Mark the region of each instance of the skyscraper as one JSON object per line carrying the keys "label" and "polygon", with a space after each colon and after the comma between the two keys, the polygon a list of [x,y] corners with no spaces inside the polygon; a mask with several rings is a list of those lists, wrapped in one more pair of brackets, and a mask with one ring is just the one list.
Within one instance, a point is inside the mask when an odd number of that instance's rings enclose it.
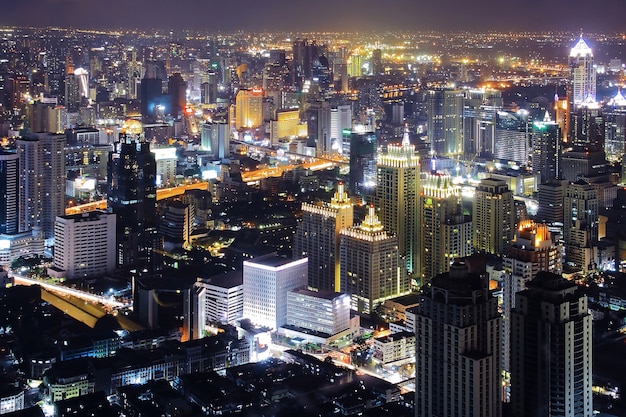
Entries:
{"label": "skyscraper", "polygon": [[533,123],[532,135],[533,139],[532,154],[532,168],[534,173],[539,173],[540,177],[540,182],[543,183],[555,178],[560,178],[561,174],[560,170],[561,146],[561,134],[559,125],[547,117],[542,121],[537,121]]}
{"label": "skyscraper", "polygon": [[510,373],[511,312],[515,305],[515,294],[525,289],[527,283],[536,276],[539,271],[547,271],[560,274],[562,270],[561,246],[553,242],[547,225],[535,223],[529,219],[520,222],[510,246],[505,251],[503,267],[505,271],[503,287],[503,369]]}
{"label": "skyscraper", "polygon": [[157,234],[156,193],[156,163],[154,154],[150,150],[150,143],[145,141],[142,136],[141,127],[138,122],[128,124],[118,141],[114,143],[114,151],[109,154],[108,167],[108,211],[117,214],[116,232],[117,248],[117,261],[119,267],[139,266],[151,268],[152,264],[153,249],[161,247]]}
{"label": "skyscraper", "polygon": [[45,239],[50,239],[54,237],[54,225],[56,217],[65,214],[65,147],[66,139],[65,135],[49,133],[33,133],[27,137],[18,139],[16,143],[20,158],[20,223],[19,228],[21,232],[30,230],[37,226],[41,228]]}
{"label": "skyscraper", "polygon": [[592,318],[588,311],[588,302],[582,288],[554,273],[540,271],[533,280],[527,283],[527,289],[517,293],[515,307],[512,312],[511,347],[511,402],[512,416],[517,417],[556,416],[575,417],[592,417]]}
{"label": "skyscraper", "polygon": [[386,299],[405,294],[410,291],[410,286],[404,265],[400,257],[397,237],[388,235],[376,215],[374,206],[370,206],[369,211],[364,220],[359,226],[350,227],[341,231],[340,260],[342,291],[350,295],[352,308],[360,313],[371,314],[377,306]]}
{"label": "skyscraper", "polygon": [[432,90],[428,91],[427,103],[428,121],[428,134],[431,145],[431,152],[437,155],[457,155],[463,153],[463,133],[464,93],[460,90],[453,90],[445,89],[443,90]]}
{"label": "skyscraper", "polygon": [[447,175],[436,175],[426,174],[421,181],[420,206],[420,252],[422,271],[421,270],[422,283],[426,282],[441,273],[447,272],[455,259],[470,256],[472,252],[472,221],[464,216],[460,204],[460,188],[452,184],[452,178]]}
{"label": "skyscraper", "polygon": [[186,95],[187,83],[183,79],[180,73],[174,73],[169,77],[168,82],[168,94],[171,98],[171,106],[170,110],[172,115],[176,117],[183,111],[186,105]]}
{"label": "skyscraper", "polygon": [[482,180],[476,189],[473,210],[474,236],[473,234],[474,251],[483,252],[499,255],[503,254],[505,248],[513,237],[515,221],[515,216],[513,196],[505,181],[487,178]]}
{"label": "skyscraper", "polygon": [[468,271],[468,267],[462,262],[455,262],[448,273],[439,275],[432,280],[432,287],[429,292],[421,296],[416,313],[416,372],[415,417],[456,416],[499,417],[501,413],[501,384],[500,380],[501,364],[501,320],[496,299],[489,291],[486,278]]}
{"label": "skyscraper", "polygon": [[570,53],[571,83],[571,90],[570,101],[572,110],[582,105],[585,101],[592,102],[596,102],[596,71],[594,65],[593,52],[581,35],[577,43],[571,48]]}
{"label": "skyscraper", "polygon": [[236,99],[236,118],[235,125],[236,129],[254,128],[263,125],[263,94],[262,90],[248,90],[242,89],[237,92]]}
{"label": "skyscraper", "polygon": [[373,191],[376,185],[376,162],[378,146],[378,138],[374,132],[358,133],[352,132],[350,138],[350,160],[349,187],[352,194],[363,196],[369,192]]}
{"label": "skyscraper", "polygon": [[401,145],[388,145],[387,152],[380,155],[378,163],[376,198],[382,224],[387,231],[396,235],[398,239],[400,254],[405,257],[407,271],[419,274],[420,269],[419,250],[419,218],[420,164],[419,157],[415,150],[415,146],[410,144],[408,133],[406,131]]}
{"label": "skyscraper", "polygon": [[595,256],[593,256],[593,248],[598,239],[599,202],[597,196],[596,190],[583,180],[580,180],[575,183],[570,184],[566,189],[563,203],[564,215],[563,237],[565,244],[566,260],[572,263],[579,268],[585,273],[592,268],[595,261]]}
{"label": "skyscraper", "polygon": [[330,203],[325,202],[311,203],[303,202],[302,207],[302,221],[298,228],[294,237],[293,252],[294,259],[308,258],[308,285],[314,289],[339,292],[343,291],[340,278],[340,231],[344,228],[353,226],[353,205],[344,189],[344,183],[339,183],[337,189]]}
{"label": "skyscraper", "polygon": [[19,217],[19,154],[15,152],[0,151],[0,193],[3,197],[0,201],[0,234],[14,234],[18,233]]}

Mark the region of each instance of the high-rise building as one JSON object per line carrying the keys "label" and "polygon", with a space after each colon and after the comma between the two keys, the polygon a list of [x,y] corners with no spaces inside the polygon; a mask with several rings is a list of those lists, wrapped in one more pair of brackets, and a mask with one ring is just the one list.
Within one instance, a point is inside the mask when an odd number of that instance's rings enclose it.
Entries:
{"label": "high-rise building", "polygon": [[528,112],[512,112],[498,111],[496,114],[496,123],[494,144],[493,157],[498,159],[517,162],[520,165],[526,165],[531,151],[528,138],[529,137]]}
{"label": "high-rise building", "polygon": [[580,106],[585,102],[596,102],[596,70],[594,66],[593,52],[581,35],[577,43],[570,49],[571,85],[571,90],[570,101],[572,110]]}
{"label": "high-rise building", "polygon": [[505,181],[487,178],[482,180],[476,189],[472,217],[474,227],[473,242],[475,251],[501,255],[513,237],[515,222],[515,216],[513,196]]}
{"label": "high-rise building", "polygon": [[382,61],[382,53],[381,49],[376,49],[372,51],[371,66],[371,74],[377,76],[377,75],[381,75],[384,73],[384,69]]}
{"label": "high-rise building", "polygon": [[340,154],[349,152],[349,143],[347,149],[344,145],[343,136],[344,138],[344,131],[351,131],[352,127],[352,106],[349,104],[340,104],[336,105],[332,105],[330,109],[330,117],[329,134],[328,138],[329,142],[324,148],[329,149],[331,154]]}
{"label": "high-rise building", "polygon": [[194,328],[198,330],[194,335],[194,339],[202,338],[204,330],[213,323],[227,323],[232,324],[243,317],[243,278],[242,271],[238,270],[205,278],[198,278],[194,286],[194,299],[197,324]]}
{"label": "high-rise building", "polygon": [[350,295],[352,308],[362,314],[372,314],[375,308],[387,299],[406,294],[410,291],[410,285],[405,268],[399,253],[398,240],[395,236],[388,235],[376,215],[374,206],[370,206],[369,211],[364,220],[359,226],[350,227],[341,231],[340,260],[342,291]]}
{"label": "high-rise building", "polygon": [[619,90],[609,103],[609,105],[603,109],[604,129],[605,127],[604,135],[605,151],[608,159],[612,161],[620,160],[624,154],[625,150],[626,134],[626,99]]}
{"label": "high-rise building", "polygon": [[209,151],[214,159],[224,159],[229,155],[230,129],[228,123],[222,122],[213,122],[209,123],[201,124],[201,147],[203,151]]}
{"label": "high-rise building", "polygon": [[236,129],[256,128],[263,124],[263,90],[250,90],[242,89],[237,92],[236,99],[236,116],[235,125]]}
{"label": "high-rise building", "polygon": [[169,77],[168,82],[168,94],[171,98],[171,106],[170,110],[172,115],[176,117],[181,113],[182,113],[186,106],[186,95],[187,83],[183,79],[180,73],[174,73]]}
{"label": "high-rise building", "polygon": [[419,249],[419,211],[420,173],[420,161],[414,145],[410,143],[408,132],[405,132],[401,145],[388,145],[387,151],[379,156],[378,164],[376,198],[382,224],[387,231],[397,236],[401,256],[405,257],[407,271],[418,274],[420,270]]}
{"label": "high-rise building", "polygon": [[377,135],[373,132],[360,133],[352,132],[350,138],[350,157],[349,190],[355,195],[363,196],[375,190],[377,170],[376,163],[378,147],[378,140]]}
{"label": "high-rise building", "polygon": [[150,143],[144,140],[141,133],[141,126],[136,122],[128,125],[114,145],[114,151],[109,156],[107,171],[108,191],[108,211],[117,214],[117,261],[119,267],[137,266],[152,267],[153,249],[161,247],[157,232],[156,191],[156,163],[154,154],[150,150]]}
{"label": "high-rise building", "polygon": [[538,189],[537,198],[539,205],[537,216],[537,219],[548,224],[563,222],[563,199],[565,194],[565,190],[569,183],[567,180],[554,180],[539,184]]}
{"label": "high-rise building", "polygon": [[515,307],[511,315],[511,415],[515,417],[557,416],[574,417],[588,417],[593,415],[592,400],[592,318],[589,312],[587,298],[582,288],[554,273],[540,271],[534,279],[526,284],[527,288],[516,295]]}
{"label": "high-rise building", "polygon": [[468,271],[468,266],[459,261],[453,264],[449,272],[433,277],[431,290],[421,296],[416,312],[416,370],[415,417],[450,416],[466,416],[499,417],[501,413],[501,323],[497,298],[490,293],[486,277]]}
{"label": "high-rise building", "polygon": [[274,253],[243,262],[243,289],[244,297],[243,316],[258,325],[276,329],[286,324],[287,320],[287,300],[289,291],[305,287],[307,283],[307,258],[293,260],[278,256]]}
{"label": "high-rise building", "polygon": [[460,203],[460,188],[452,183],[452,178],[447,175],[435,175],[427,174],[421,179],[420,208],[420,241],[421,275],[422,283],[427,282],[438,274],[447,272],[455,259],[470,256],[472,252],[472,220],[463,215]]}
{"label": "high-rise building", "polygon": [[294,238],[293,249],[294,259],[308,258],[308,285],[312,288],[319,290],[342,292],[343,290],[340,278],[340,231],[353,225],[353,205],[344,189],[344,184],[340,183],[330,203],[320,202],[315,204],[304,202],[302,206],[302,221],[297,230]]}
{"label": "high-rise building", "polygon": [[113,272],[116,267],[116,246],[115,242],[116,230],[116,218],[114,214],[95,211],[85,213],[57,217],[55,225],[55,241],[53,265],[55,270],[58,275],[68,279],[102,276],[107,273]]}
{"label": "high-rise building", "polygon": [[45,239],[50,239],[54,237],[54,224],[57,216],[65,215],[65,181],[66,177],[65,166],[65,147],[66,139],[65,135],[49,133],[32,133],[27,137],[18,139],[16,143],[20,158],[19,162],[20,170],[20,232],[30,230],[36,226],[40,227]]}
{"label": "high-rise building", "polygon": [[152,62],[147,62],[144,76],[141,80],[140,89],[141,113],[143,122],[154,122],[156,119],[156,111],[157,106],[162,105],[163,87],[163,81],[166,77],[164,68],[162,63]]}
{"label": "high-rise building", "polygon": [[465,92],[466,96],[464,101],[463,124],[463,138],[464,142],[463,147],[464,154],[470,157],[477,154],[483,156],[493,155],[495,148],[495,136],[496,120],[498,112],[502,110],[503,104],[501,91],[487,89],[484,90],[470,90]]}
{"label": "high-rise building", "polygon": [[506,372],[510,371],[511,310],[515,307],[515,294],[525,289],[528,282],[536,276],[539,271],[547,271],[560,274],[562,270],[562,263],[561,246],[554,242],[546,224],[538,224],[528,219],[520,222],[510,246],[506,250],[503,259],[503,264],[505,272],[503,285],[503,301],[502,305],[503,315],[503,368]]}
{"label": "high-rise building", "polygon": [[566,260],[572,263],[579,268],[585,273],[592,268],[595,261],[595,256],[593,256],[593,249],[598,239],[599,205],[596,190],[583,180],[580,180],[575,183],[570,184],[565,191],[563,206],[564,212],[563,237],[565,245]]}
{"label": "high-rise building", "polygon": [[437,155],[457,155],[463,153],[463,135],[464,93],[460,90],[445,90],[432,90],[428,91],[427,103],[428,121],[428,134],[431,145],[431,152]]}
{"label": "high-rise building", "polygon": [[544,183],[555,178],[560,178],[561,174],[560,170],[561,152],[561,134],[559,125],[555,122],[545,118],[543,121],[537,121],[533,123],[532,134],[533,141],[532,152],[532,168],[534,173],[539,173],[540,177],[540,183]]}
{"label": "high-rise building", "polygon": [[19,166],[19,154],[16,152],[0,151],[0,193],[3,197],[0,201],[0,234],[15,234],[19,232],[19,212],[20,208],[19,203],[19,177],[20,173]]}

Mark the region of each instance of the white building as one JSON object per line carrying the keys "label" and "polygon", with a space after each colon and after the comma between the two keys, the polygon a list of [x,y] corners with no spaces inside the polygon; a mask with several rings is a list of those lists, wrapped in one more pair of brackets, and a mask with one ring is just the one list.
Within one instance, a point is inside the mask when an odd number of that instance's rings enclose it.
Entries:
{"label": "white building", "polygon": [[0,396],[0,414],[5,414],[10,413],[24,409],[24,400],[25,390],[18,388],[10,388],[3,392]]}
{"label": "white building", "polygon": [[57,217],[55,225],[55,243],[53,265],[49,272],[54,276],[64,277],[68,279],[105,274],[114,270],[116,266],[116,214],[94,211],[81,214]]}
{"label": "white building", "polygon": [[334,335],[347,330],[350,326],[350,295],[324,291],[317,292],[302,288],[291,291],[287,294],[287,325],[309,330],[330,335]]}
{"label": "white building", "polygon": [[243,262],[244,318],[250,319],[253,323],[275,329],[285,324],[287,320],[287,293],[291,290],[307,286],[307,280],[308,258],[294,260],[282,257],[275,254],[271,254]]}
{"label": "white building", "polygon": [[37,230],[14,234],[0,234],[0,265],[8,265],[15,259],[21,256],[44,255],[44,240],[39,228],[35,229]]}
{"label": "white building", "polygon": [[[197,315],[197,325],[193,327],[199,332],[203,330],[211,323],[233,323],[243,317],[243,304],[244,300],[243,291],[243,277],[241,271],[233,271],[228,273],[218,275],[208,278],[199,278],[195,284],[195,299]],[[203,335],[194,335],[194,338],[199,338]]]}
{"label": "white building", "polygon": [[173,186],[176,178],[177,157],[176,152],[176,148],[171,147],[167,148],[159,148],[151,149],[151,152],[155,155],[157,180],[157,187]]}
{"label": "white building", "polygon": [[373,347],[374,349],[374,357],[381,361],[384,364],[401,361],[412,362],[415,358],[415,333],[405,332],[400,332],[374,339]]}

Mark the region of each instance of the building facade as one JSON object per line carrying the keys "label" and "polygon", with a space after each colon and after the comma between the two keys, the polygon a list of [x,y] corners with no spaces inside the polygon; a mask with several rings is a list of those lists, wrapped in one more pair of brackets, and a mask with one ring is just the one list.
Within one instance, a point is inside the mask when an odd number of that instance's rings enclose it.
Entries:
{"label": "building facade", "polygon": [[515,221],[515,215],[513,197],[512,193],[504,181],[490,178],[482,180],[476,188],[472,219],[474,224],[473,242],[475,251],[490,253],[496,255],[501,255],[513,236]]}

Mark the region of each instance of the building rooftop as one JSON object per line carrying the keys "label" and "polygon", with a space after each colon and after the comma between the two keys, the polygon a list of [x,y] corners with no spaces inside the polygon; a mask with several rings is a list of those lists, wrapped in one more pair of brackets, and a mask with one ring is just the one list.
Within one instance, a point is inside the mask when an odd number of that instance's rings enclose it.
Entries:
{"label": "building rooftop", "polygon": [[274,268],[278,268],[293,263],[300,263],[304,260],[305,262],[307,258],[296,260],[289,258],[277,255],[276,253],[273,253],[263,256],[244,262],[244,263],[260,265]]}
{"label": "building rooftop", "polygon": [[212,276],[207,278],[202,278],[198,280],[218,287],[225,288],[231,288],[243,285],[243,272],[240,270],[232,271]]}

